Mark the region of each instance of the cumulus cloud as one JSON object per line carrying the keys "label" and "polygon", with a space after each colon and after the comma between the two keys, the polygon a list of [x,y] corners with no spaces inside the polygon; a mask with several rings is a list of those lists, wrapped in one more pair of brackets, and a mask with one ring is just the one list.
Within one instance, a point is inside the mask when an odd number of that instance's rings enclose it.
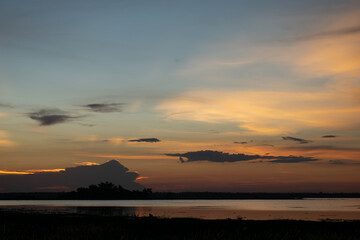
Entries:
{"label": "cumulus cloud", "polygon": [[[306,162],[317,161],[318,159],[310,157],[296,156],[282,156],[260,155],[234,154],[224,153],[218,151],[207,150],[201,151],[189,152],[181,154],[178,153],[174,154],[164,154],[170,156],[174,156],[178,157],[182,163],[189,162],[201,161],[218,162],[237,162],[241,161],[262,160],[270,160],[267,162],[280,163],[295,163]],[[185,157],[188,160],[184,160]]]}
{"label": "cumulus cloud", "polygon": [[8,174],[0,175],[0,188],[7,192],[18,192],[41,191],[53,189],[59,191],[58,187],[69,189],[69,190],[94,184],[107,181],[112,182],[115,184],[120,185],[127,189],[134,190],[140,190],[144,187],[134,181],[138,178],[139,174],[135,172],[128,171],[130,170],[115,160],[110,161],[100,165],[85,165],[67,168],[65,170],[57,172],[42,172],[30,174]]}
{"label": "cumulus cloud", "polygon": [[283,140],[287,140],[296,142],[301,144],[305,144],[310,142],[312,142],[304,139],[298,138],[288,136],[286,137],[282,137]]}
{"label": "cumulus cloud", "polygon": [[84,107],[91,111],[96,112],[106,113],[113,112],[121,112],[122,110],[123,103],[95,103],[91,104],[83,105],[83,107]]}
{"label": "cumulus cloud", "polygon": [[43,109],[36,112],[29,113],[28,116],[32,119],[39,122],[40,126],[48,126],[67,122],[79,117],[75,117],[70,115],[63,111],[56,109]]}
{"label": "cumulus cloud", "polygon": [[149,142],[151,143],[158,142],[162,141],[156,138],[141,138],[139,139],[131,139],[127,141],[132,142]]}

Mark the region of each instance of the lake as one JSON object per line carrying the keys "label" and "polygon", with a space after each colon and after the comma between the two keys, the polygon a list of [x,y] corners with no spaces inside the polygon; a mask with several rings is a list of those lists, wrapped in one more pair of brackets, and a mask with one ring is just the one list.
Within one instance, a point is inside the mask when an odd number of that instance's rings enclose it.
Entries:
{"label": "lake", "polygon": [[346,198],[312,199],[283,200],[0,200],[0,210],[12,210],[26,212],[55,213],[67,213],[112,216],[154,216],[171,218],[180,217],[188,217],[206,219],[225,219],[229,218],[234,219],[240,218],[245,219],[259,220],[282,219],[313,220],[322,220],[326,219],[337,220],[360,220],[360,198]]}

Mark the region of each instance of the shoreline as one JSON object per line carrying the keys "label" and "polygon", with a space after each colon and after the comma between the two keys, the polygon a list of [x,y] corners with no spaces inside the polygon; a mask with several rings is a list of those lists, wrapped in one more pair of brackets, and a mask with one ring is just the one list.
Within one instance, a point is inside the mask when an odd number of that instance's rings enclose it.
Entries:
{"label": "shoreline", "polygon": [[106,217],[110,216],[115,217],[144,217],[153,216],[159,218],[166,218],[170,219],[177,218],[192,218],[206,220],[243,219],[244,220],[258,220],[262,221],[271,220],[317,221],[327,220],[330,221],[360,221],[360,211],[355,212],[351,211],[321,211],[293,210],[268,210],[230,209],[199,207],[118,207],[104,206],[100,207],[94,206],[45,206],[28,205],[30,206],[21,205],[16,206],[0,206],[0,212],[8,212],[30,214],[59,214],[66,215],[93,216]]}
{"label": "shoreline", "polygon": [[352,193],[318,193],[296,192],[292,193],[260,192],[158,192],[148,193],[148,196],[141,198],[133,198],[130,196],[120,198],[115,195],[106,197],[105,198],[101,195],[95,197],[89,198],[89,196],[76,196],[71,192],[0,192],[0,200],[296,200],[312,198],[360,198],[360,193],[356,192]]}

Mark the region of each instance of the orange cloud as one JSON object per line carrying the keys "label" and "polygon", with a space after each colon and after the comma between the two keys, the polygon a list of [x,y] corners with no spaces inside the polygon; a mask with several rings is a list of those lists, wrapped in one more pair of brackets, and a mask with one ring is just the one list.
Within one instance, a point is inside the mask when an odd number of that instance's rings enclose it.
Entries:
{"label": "orange cloud", "polygon": [[[349,104],[349,96],[338,92],[324,91],[314,93],[298,92],[252,91],[231,90],[227,89],[217,90],[206,89],[202,90],[188,91],[176,97],[169,99],[157,106],[158,110],[169,116],[169,119],[185,120],[189,120],[213,123],[232,122],[238,122],[239,127],[257,134],[274,135],[289,133],[305,128],[313,127],[342,128],[345,126],[355,126],[360,116],[360,107]],[[172,113],[179,113],[175,115]]]}
{"label": "orange cloud", "polygon": [[1,130],[0,131],[0,147],[11,147],[16,145],[16,143],[5,138],[9,137],[7,136],[9,135],[8,132]]}
{"label": "orange cloud", "polygon": [[[317,16],[322,20],[313,25],[315,34],[302,33],[304,37],[279,44],[257,45],[249,45],[243,40],[232,40],[212,45],[201,55],[193,57],[185,68],[180,71],[180,75],[192,80],[228,82],[233,84],[231,89],[201,89],[184,92],[159,104],[156,109],[164,113],[167,119],[199,121],[213,123],[233,122],[238,123],[239,127],[254,134],[275,135],[284,134],[310,128],[343,129],[353,129],[358,126],[357,120],[360,116],[359,98],[360,80],[360,36],[359,31],[349,31],[349,29],[358,29],[360,18],[360,14],[358,10],[344,14]],[[269,74],[259,75],[255,74],[243,79],[238,73],[243,70],[245,74],[247,64],[261,68],[266,64],[274,64],[276,69],[266,70]],[[240,84],[244,81],[248,83],[253,79],[261,78],[264,84],[263,90],[254,84],[257,90],[247,90]],[[283,73],[276,78],[267,76],[274,76],[273,70]],[[322,83],[312,82],[323,77]],[[237,90],[235,83],[240,83]],[[279,91],[279,86],[286,90]]]}
{"label": "orange cloud", "polygon": [[74,164],[78,165],[85,166],[101,165],[99,163],[93,162],[77,162]]}
{"label": "orange cloud", "polygon": [[65,171],[65,169],[39,169],[35,170],[22,170],[18,171],[0,170],[0,174],[14,174],[23,175],[30,174],[51,172],[56,172]]}
{"label": "orange cloud", "polygon": [[0,148],[1,146],[6,147],[11,147],[16,145],[16,143],[12,141],[4,139],[0,139]]}
{"label": "orange cloud", "polygon": [[24,175],[25,174],[30,174],[28,172],[18,171],[12,171],[4,170],[0,170],[0,174],[20,174]]}
{"label": "orange cloud", "polygon": [[338,159],[345,160],[351,160],[356,161],[360,163],[359,158],[360,153],[360,149],[344,148],[339,148],[328,146],[314,146],[312,147],[286,147],[278,149],[279,152],[283,152],[309,155],[312,156],[323,159],[328,160],[340,160]]}
{"label": "orange cloud", "polygon": [[90,136],[83,136],[77,137],[73,140],[75,141],[86,142],[95,142],[100,140],[96,137],[98,136],[92,135],[88,135]]}
{"label": "orange cloud", "polygon": [[34,173],[49,172],[56,172],[65,171],[65,169],[40,169],[36,170],[24,170],[26,171],[30,173],[30,174]]}
{"label": "orange cloud", "polygon": [[4,138],[8,136],[7,132],[2,130],[0,130],[0,138]]}
{"label": "orange cloud", "polygon": [[74,153],[78,156],[93,157],[98,158],[117,159],[125,159],[123,160],[132,159],[170,159],[172,159],[168,157],[163,155],[126,155],[108,154],[102,154],[84,153]]}
{"label": "orange cloud", "polygon": [[151,178],[149,177],[143,176],[145,177],[137,177],[136,180],[139,180]]}
{"label": "orange cloud", "polygon": [[116,145],[121,144],[125,141],[123,138],[118,138],[120,137],[116,138],[111,138],[106,140],[106,141]]}

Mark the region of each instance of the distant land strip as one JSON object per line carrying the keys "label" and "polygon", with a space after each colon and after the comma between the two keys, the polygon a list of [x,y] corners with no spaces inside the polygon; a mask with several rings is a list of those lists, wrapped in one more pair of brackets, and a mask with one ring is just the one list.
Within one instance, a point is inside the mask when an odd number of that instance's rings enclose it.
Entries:
{"label": "distant land strip", "polygon": [[[316,198],[360,198],[360,193],[325,193],[321,192],[317,193],[267,193],[263,192],[251,193],[243,193],[221,192],[177,192],[179,193],[171,192],[155,192],[143,197],[137,197],[133,199],[155,200],[160,200],[164,199],[168,200],[175,199],[177,200],[182,199],[252,199],[293,199]],[[0,193],[0,200],[69,200],[75,200],[79,198],[77,198],[67,192],[15,192],[11,193]],[[117,196],[111,196],[101,197],[102,196],[94,198],[86,198],[89,200],[98,199],[96,200],[115,199],[132,199],[128,197],[124,198]]]}

